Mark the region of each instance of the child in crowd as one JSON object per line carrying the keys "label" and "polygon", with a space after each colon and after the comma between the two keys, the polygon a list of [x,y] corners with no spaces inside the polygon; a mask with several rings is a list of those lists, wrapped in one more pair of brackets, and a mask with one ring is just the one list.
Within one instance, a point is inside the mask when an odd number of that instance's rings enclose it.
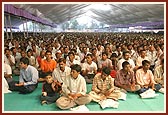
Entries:
{"label": "child in crowd", "polygon": [[54,80],[50,73],[49,74],[45,76],[45,82],[43,83],[42,90],[42,95],[40,97],[41,103],[42,105],[46,103],[46,104],[50,104],[55,102],[59,97],[61,93],[62,88],[62,84],[56,81],[54,81]]}

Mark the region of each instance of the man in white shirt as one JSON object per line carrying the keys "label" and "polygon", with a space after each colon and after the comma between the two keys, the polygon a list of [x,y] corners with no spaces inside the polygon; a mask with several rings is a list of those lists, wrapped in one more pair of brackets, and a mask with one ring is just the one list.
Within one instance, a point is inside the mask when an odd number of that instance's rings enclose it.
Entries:
{"label": "man in white shirt", "polygon": [[105,67],[110,67],[108,68],[113,69],[112,61],[109,59],[108,59],[107,55],[109,55],[105,52],[103,52],[102,55],[102,59],[100,60],[98,60],[98,72],[101,72],[102,68]]}
{"label": "man in white shirt", "polygon": [[157,56],[157,52],[152,44],[150,47],[149,45],[149,53],[148,51],[147,56],[151,64],[150,67],[150,71],[151,69],[153,73],[155,65],[155,61],[156,61],[158,57]]}
{"label": "man in white shirt", "polygon": [[13,90],[15,86],[14,87],[15,83],[17,83],[17,82],[13,80],[12,75],[12,70],[10,65],[5,63],[4,64],[4,77],[6,80],[8,84],[9,88],[9,90]]}
{"label": "man in white shirt", "polygon": [[5,78],[12,78],[12,70],[9,64],[4,63],[4,74]]}
{"label": "man in white shirt", "polygon": [[52,74],[52,76],[54,79],[55,80],[56,80],[61,83],[63,83],[66,77],[70,75],[71,71],[71,68],[67,66],[66,65],[66,59],[62,58],[61,57],[58,61],[59,65],[57,68],[55,68]]}
{"label": "man in white shirt", "polygon": [[5,63],[9,64],[11,67],[12,68],[15,64],[15,59],[13,55],[12,57],[10,50],[9,49],[5,49],[5,53],[4,57]]}
{"label": "man in white shirt", "polygon": [[134,68],[135,70],[140,69],[138,68],[142,66],[142,61],[144,60],[148,60],[149,62],[149,59],[146,55],[146,50],[141,50],[140,52],[140,56],[138,56],[138,58],[136,60],[136,67]]}
{"label": "man in white shirt", "polygon": [[96,63],[92,61],[92,54],[87,54],[86,60],[88,60],[82,64],[82,74],[86,80],[87,83],[92,83],[93,81],[93,79],[95,75],[97,72],[97,64]]}
{"label": "man in white shirt", "polygon": [[155,82],[160,84],[162,87],[163,89],[164,87],[164,76],[165,78],[164,73],[164,59],[162,59],[161,62],[161,64],[155,68],[154,73],[154,78]]}
{"label": "man in white shirt", "polygon": [[77,64],[75,64],[71,66],[71,75],[66,77],[64,82],[62,86],[63,96],[59,98],[56,102],[56,105],[61,109],[68,109],[75,106],[76,105],[82,105],[90,103],[91,99],[92,100],[90,96],[86,94],[87,91],[86,82],[83,76],[80,75],[81,70],[81,66]]}
{"label": "man in white shirt", "polygon": [[69,60],[66,61],[66,65],[69,67],[72,65],[76,64],[80,65],[81,63],[79,61],[75,60],[75,56],[74,52],[69,52],[68,54]]}
{"label": "man in white shirt", "polygon": [[118,70],[124,69],[122,67],[122,63],[125,61],[129,62],[130,65],[132,70],[134,69],[135,65],[134,61],[131,59],[130,60],[130,55],[129,51],[124,51],[123,54],[123,58],[119,60],[117,64]]}

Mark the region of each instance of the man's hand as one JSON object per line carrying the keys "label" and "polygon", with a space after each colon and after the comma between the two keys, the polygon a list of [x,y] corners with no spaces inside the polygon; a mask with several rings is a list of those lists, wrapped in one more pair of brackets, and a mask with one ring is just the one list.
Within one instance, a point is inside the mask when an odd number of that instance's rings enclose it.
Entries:
{"label": "man's hand", "polygon": [[47,92],[42,92],[43,97],[44,96],[47,96]]}
{"label": "man's hand", "polygon": [[109,96],[112,92],[113,90],[110,89],[108,90],[104,93],[105,96]]}
{"label": "man's hand", "polygon": [[81,96],[83,95],[79,93],[69,93],[68,96],[70,99],[76,99]]}
{"label": "man's hand", "polygon": [[152,87],[152,89],[155,90],[155,84],[153,82]]}
{"label": "man's hand", "polygon": [[104,95],[100,97],[100,100],[102,100],[106,99],[106,96]]}
{"label": "man's hand", "polygon": [[132,91],[135,91],[135,84],[132,84],[131,87],[130,87]]}
{"label": "man's hand", "polygon": [[146,85],[143,85],[143,88],[148,88],[150,86]]}
{"label": "man's hand", "polygon": [[68,95],[68,99],[69,98],[73,100],[77,98],[75,94],[71,93],[69,93]]}
{"label": "man's hand", "polygon": [[15,84],[15,86],[24,86],[24,82],[22,82],[18,84]]}
{"label": "man's hand", "polygon": [[56,86],[55,88],[56,84],[54,81],[51,85],[52,88],[55,92],[56,90]]}

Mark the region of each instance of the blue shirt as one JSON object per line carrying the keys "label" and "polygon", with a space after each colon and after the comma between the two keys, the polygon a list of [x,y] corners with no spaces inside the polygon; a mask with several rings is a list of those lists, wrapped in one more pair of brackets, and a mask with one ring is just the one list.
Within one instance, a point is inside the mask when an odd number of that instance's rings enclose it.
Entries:
{"label": "blue shirt", "polygon": [[24,86],[29,85],[36,84],[37,83],[37,79],[39,78],[38,72],[36,68],[32,66],[28,65],[29,66],[25,69],[21,69],[20,71],[19,82],[24,82]]}

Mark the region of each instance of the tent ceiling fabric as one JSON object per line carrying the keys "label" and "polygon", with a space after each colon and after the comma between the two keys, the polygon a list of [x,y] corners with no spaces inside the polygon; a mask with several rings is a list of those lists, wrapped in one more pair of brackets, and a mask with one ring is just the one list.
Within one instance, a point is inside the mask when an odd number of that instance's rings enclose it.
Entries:
{"label": "tent ceiling fabric", "polygon": [[153,22],[164,21],[164,4],[105,4],[103,5],[108,5],[109,9],[107,10],[99,9],[101,8],[93,8],[89,7],[93,4],[13,4],[15,7],[27,10],[29,12],[44,19],[51,21],[56,24],[60,24],[70,20],[70,19],[79,17],[83,15],[89,11],[91,11],[93,15],[90,15],[91,18],[95,19],[100,22],[102,22],[109,25],[120,24],[128,24],[146,22]]}
{"label": "tent ceiling fabric", "polygon": [[[19,27],[18,26],[24,23],[23,22],[23,21],[17,17],[13,16],[10,17],[12,28],[19,29]],[[7,27],[10,28],[10,24],[9,19],[7,15],[5,15]],[[6,25],[3,26],[6,27]]]}

